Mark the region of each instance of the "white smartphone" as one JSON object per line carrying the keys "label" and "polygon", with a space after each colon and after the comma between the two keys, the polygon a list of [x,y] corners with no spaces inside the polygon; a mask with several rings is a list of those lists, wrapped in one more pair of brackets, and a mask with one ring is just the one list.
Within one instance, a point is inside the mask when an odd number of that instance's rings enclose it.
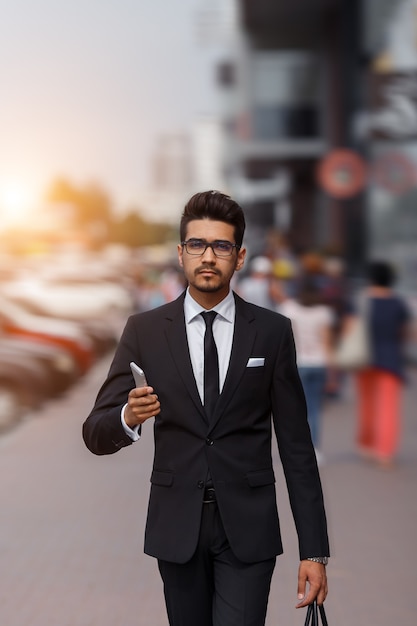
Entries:
{"label": "white smartphone", "polygon": [[130,361],[130,365],[131,369],[135,382],[136,387],[142,387],[147,386],[147,382],[146,379],[144,372],[136,363]]}

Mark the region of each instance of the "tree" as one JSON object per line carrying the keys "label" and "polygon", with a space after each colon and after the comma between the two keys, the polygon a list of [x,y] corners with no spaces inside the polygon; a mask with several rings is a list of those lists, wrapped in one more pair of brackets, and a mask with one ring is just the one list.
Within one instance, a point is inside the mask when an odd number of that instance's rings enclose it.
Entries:
{"label": "tree", "polygon": [[147,222],[140,215],[138,209],[131,208],[129,212],[115,224],[112,230],[112,241],[124,244],[132,248],[137,247],[164,243],[168,240],[174,237],[173,227],[165,224]]}
{"label": "tree", "polygon": [[113,215],[111,198],[101,185],[94,183],[89,183],[83,186],[77,186],[65,178],[57,178],[52,184],[47,195],[49,201],[65,208],[66,213],[69,217],[72,227],[80,229],[83,234],[87,234],[93,247],[100,247],[108,242],[121,243],[133,248],[134,247],[164,243],[168,240],[174,238],[175,234],[172,227],[166,224],[148,222],[142,217],[137,207],[131,207],[125,216],[119,219]]}
{"label": "tree", "polygon": [[91,182],[81,187],[77,187],[65,178],[58,178],[52,184],[47,195],[49,202],[64,204],[71,206],[73,210],[73,215],[74,225],[83,226],[96,222],[102,222],[108,225],[112,220],[112,204],[109,194],[97,183]]}

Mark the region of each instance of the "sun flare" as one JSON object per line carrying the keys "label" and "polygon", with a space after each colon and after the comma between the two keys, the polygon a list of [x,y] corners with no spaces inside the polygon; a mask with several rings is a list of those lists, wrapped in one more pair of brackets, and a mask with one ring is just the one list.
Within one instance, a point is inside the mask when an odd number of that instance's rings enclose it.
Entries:
{"label": "sun flare", "polygon": [[11,181],[9,182],[0,183],[0,224],[13,224],[20,223],[28,217],[30,211],[33,207],[33,199],[31,196],[30,190],[22,183],[15,181]]}

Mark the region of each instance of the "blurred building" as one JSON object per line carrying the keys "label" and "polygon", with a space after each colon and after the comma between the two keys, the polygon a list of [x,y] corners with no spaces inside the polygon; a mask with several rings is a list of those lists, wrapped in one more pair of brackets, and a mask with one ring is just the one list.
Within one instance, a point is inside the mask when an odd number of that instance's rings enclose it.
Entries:
{"label": "blurred building", "polygon": [[153,222],[178,224],[182,208],[187,198],[193,179],[193,168],[192,143],[189,135],[184,132],[163,133],[156,139],[153,156],[151,160],[150,184],[136,193],[136,201],[144,219]]}
{"label": "blurred building", "polygon": [[370,168],[369,183],[367,190],[367,207],[369,223],[369,256],[387,259],[394,263],[399,272],[400,286],[407,295],[417,294],[417,253],[416,249],[417,233],[417,0],[386,0],[380,4],[368,0],[365,4],[363,31],[363,42],[366,65],[365,73],[366,101],[363,110],[356,112],[353,125],[357,142],[367,154]]}
{"label": "blurred building", "polygon": [[169,189],[173,191],[183,188],[191,184],[192,176],[192,162],[189,136],[185,133],[161,134],[157,139],[152,170],[154,187]]}
{"label": "blurred building", "polygon": [[[417,0],[258,0],[236,0],[236,16],[233,33],[217,65],[217,74],[224,139],[222,167],[229,191],[244,203],[250,225],[252,254],[264,251],[268,231],[275,229],[285,233],[292,248],[298,251],[313,247],[337,249],[346,258],[350,275],[361,276],[367,256],[387,251],[387,238],[392,240],[394,215],[400,206],[404,216],[400,230],[407,231],[405,224],[413,223],[412,230],[402,233],[410,239],[416,232],[416,219],[411,210],[416,193],[417,151],[417,83],[416,78]],[[399,232],[394,247],[401,249],[396,256],[400,263],[406,247]]]}
{"label": "blurred building", "polygon": [[222,157],[224,150],[222,129],[220,119],[212,115],[204,115],[195,120],[192,133],[193,155],[193,188],[197,191],[213,189],[222,190],[225,188],[225,180],[222,171]]}
{"label": "blurred building", "polygon": [[225,182],[222,172],[223,136],[219,118],[213,115],[201,115],[194,120],[188,132],[166,134],[161,136],[157,139],[151,169],[151,182],[149,186],[137,194],[137,201],[145,218],[151,221],[178,224],[184,205],[193,193],[206,189],[213,189],[224,190]]}

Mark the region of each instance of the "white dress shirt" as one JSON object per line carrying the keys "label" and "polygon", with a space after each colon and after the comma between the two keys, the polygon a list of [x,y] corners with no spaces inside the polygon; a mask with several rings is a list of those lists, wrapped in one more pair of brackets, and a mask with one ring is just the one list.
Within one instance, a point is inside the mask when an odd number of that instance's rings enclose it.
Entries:
{"label": "white dress shirt", "polygon": [[[204,404],[204,337],[206,326],[203,318],[200,314],[206,310],[193,299],[187,290],[184,305],[184,310],[189,351],[194,375],[202,403]],[[228,296],[211,310],[216,311],[217,315],[213,323],[213,333],[218,353],[219,365],[219,388],[221,393],[224,384],[229,364],[232,346],[235,316],[235,301],[232,291],[229,291]]]}
{"label": "white dress shirt", "polygon": [[[204,337],[206,325],[201,313],[207,311],[194,300],[187,289],[184,302],[184,311],[189,352],[194,375],[202,403],[204,404]],[[221,393],[229,365],[233,339],[235,315],[235,301],[231,289],[227,296],[211,310],[216,311],[217,315],[213,323],[213,333],[218,353],[219,365],[219,388]],[[134,442],[140,438],[140,427],[136,425],[134,429],[129,428],[124,419],[125,405],[122,410],[121,415],[122,424],[125,431]]]}

